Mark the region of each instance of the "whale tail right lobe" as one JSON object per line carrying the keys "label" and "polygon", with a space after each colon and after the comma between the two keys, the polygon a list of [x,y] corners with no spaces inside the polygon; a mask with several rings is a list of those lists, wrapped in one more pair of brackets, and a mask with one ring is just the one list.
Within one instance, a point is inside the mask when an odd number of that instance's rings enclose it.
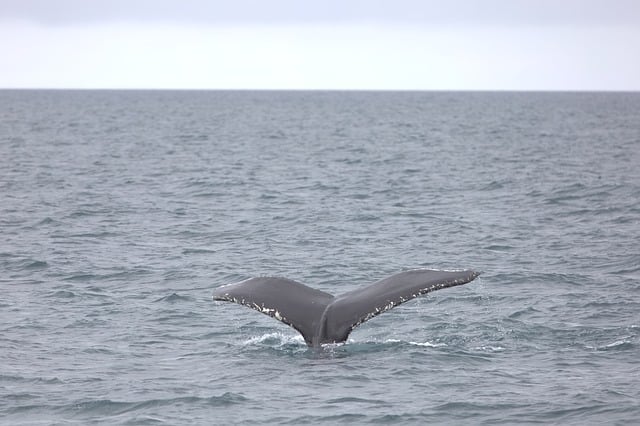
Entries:
{"label": "whale tail right lobe", "polygon": [[321,324],[324,329],[319,332],[319,343],[344,342],[354,328],[376,316],[412,299],[430,292],[446,288],[465,284],[475,279],[480,273],[469,270],[457,271],[447,271],[420,269],[401,272],[367,286],[356,289],[337,297],[330,303],[325,312]]}

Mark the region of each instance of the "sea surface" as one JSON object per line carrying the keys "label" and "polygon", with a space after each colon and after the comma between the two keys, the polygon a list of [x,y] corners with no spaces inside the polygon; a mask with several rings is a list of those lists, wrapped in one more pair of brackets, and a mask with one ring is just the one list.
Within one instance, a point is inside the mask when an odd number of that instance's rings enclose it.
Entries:
{"label": "sea surface", "polygon": [[[640,93],[125,91],[4,91],[0,91],[0,423],[9,425],[304,424],[632,424],[640,419]],[[356,328],[346,343],[310,350],[294,329],[246,307],[211,300],[213,288],[255,276],[284,276],[337,295],[411,268],[474,269],[483,274],[470,284],[431,293],[394,309]]]}

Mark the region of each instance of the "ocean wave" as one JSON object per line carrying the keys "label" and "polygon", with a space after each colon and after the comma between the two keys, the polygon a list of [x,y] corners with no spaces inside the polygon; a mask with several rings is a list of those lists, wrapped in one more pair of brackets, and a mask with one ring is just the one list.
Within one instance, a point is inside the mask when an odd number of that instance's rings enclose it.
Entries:
{"label": "ocean wave", "polygon": [[151,409],[167,408],[173,406],[190,406],[195,408],[199,406],[214,407],[226,407],[245,403],[250,400],[241,394],[230,392],[226,392],[222,394],[206,397],[190,396],[142,400],[138,401],[125,401],[106,399],[87,399],[61,405],[49,404],[34,404],[22,405],[18,404],[5,410],[6,415],[37,413],[56,413],[60,415],[66,415],[76,419],[92,419],[102,421],[114,420],[123,415]]}

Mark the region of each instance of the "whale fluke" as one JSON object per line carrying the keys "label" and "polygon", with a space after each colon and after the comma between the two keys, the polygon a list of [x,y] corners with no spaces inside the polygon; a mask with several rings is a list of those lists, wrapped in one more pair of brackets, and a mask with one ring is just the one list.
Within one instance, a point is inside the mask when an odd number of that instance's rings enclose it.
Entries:
{"label": "whale fluke", "polygon": [[308,346],[318,346],[322,344],[344,342],[354,328],[366,321],[407,301],[429,292],[468,283],[476,278],[480,273],[471,270],[451,271],[417,269],[398,273],[375,283],[346,293],[336,297],[328,293],[317,290],[295,281],[286,278],[272,277],[258,277],[227,285],[214,289],[213,300],[230,301],[252,308],[270,316],[292,327],[301,333]]}

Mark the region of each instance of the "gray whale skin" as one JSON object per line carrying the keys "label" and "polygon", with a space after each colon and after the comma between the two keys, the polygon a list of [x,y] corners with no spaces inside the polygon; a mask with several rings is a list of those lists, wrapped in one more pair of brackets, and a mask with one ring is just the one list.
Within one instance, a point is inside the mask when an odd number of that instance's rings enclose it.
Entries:
{"label": "gray whale skin", "polygon": [[307,345],[315,347],[323,344],[345,342],[352,330],[364,322],[405,302],[424,294],[437,290],[469,283],[480,274],[471,270],[448,271],[440,270],[416,269],[401,272],[367,286],[336,296],[311,288],[293,280],[277,277],[257,277],[216,288],[213,293],[213,300],[234,302],[252,308],[270,316],[292,327],[301,333]]}

